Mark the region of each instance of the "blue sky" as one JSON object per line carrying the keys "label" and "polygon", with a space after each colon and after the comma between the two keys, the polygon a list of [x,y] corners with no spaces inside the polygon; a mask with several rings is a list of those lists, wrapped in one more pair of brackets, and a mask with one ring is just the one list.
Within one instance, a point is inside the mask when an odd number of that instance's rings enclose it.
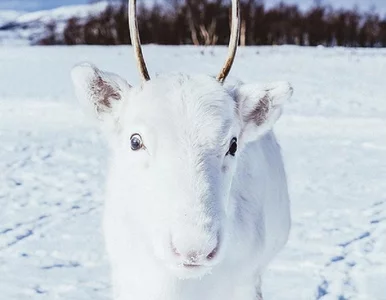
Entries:
{"label": "blue sky", "polygon": [[[31,11],[44,9],[48,9],[64,5],[81,4],[90,2],[90,0],[0,0],[0,9],[5,9],[20,10]],[[350,8],[355,5],[359,6],[361,10],[368,10],[371,6],[375,5],[377,11],[383,14],[386,14],[386,0],[321,0],[327,3],[333,3],[335,7],[343,7]],[[315,0],[286,0],[283,2],[292,3],[296,3],[303,8],[309,7]],[[270,6],[276,3],[280,2],[280,0],[265,0],[265,3]],[[156,0],[141,0],[149,2]],[[162,0],[158,0],[156,1],[162,2]]]}

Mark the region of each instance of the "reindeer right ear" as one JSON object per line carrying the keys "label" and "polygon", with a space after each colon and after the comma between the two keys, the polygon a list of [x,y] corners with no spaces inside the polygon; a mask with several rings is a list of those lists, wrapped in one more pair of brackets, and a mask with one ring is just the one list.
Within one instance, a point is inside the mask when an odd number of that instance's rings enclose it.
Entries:
{"label": "reindeer right ear", "polygon": [[99,123],[107,123],[111,125],[117,123],[121,106],[123,102],[124,94],[131,86],[123,79],[117,75],[101,71],[93,65],[87,63],[83,63],[76,66],[72,69],[71,76],[77,97],[85,112],[94,119],[99,120]]}

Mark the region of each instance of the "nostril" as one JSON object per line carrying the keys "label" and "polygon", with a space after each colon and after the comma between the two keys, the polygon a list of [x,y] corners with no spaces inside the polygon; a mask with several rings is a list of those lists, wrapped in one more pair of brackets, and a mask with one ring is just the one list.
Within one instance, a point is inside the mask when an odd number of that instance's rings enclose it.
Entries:
{"label": "nostril", "polygon": [[218,250],[218,246],[216,246],[207,256],[206,258],[209,260],[212,260],[217,254]]}
{"label": "nostril", "polygon": [[[203,260],[209,261],[214,259],[218,255],[220,247],[219,238],[214,246],[213,243],[209,244],[204,243],[199,246],[201,247],[191,247],[187,248],[185,245],[180,246],[176,246],[176,245],[171,238],[170,242],[170,246],[169,250],[172,255],[180,261],[181,259],[188,264],[199,264]],[[209,248],[211,244],[212,247],[215,246],[214,248]],[[210,252],[206,249],[212,249]]]}

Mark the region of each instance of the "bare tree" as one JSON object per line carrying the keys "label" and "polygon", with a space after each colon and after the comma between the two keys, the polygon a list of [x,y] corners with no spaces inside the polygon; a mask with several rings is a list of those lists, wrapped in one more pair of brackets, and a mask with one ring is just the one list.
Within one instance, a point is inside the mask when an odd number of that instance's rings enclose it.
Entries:
{"label": "bare tree", "polygon": [[[283,3],[267,8],[264,4],[264,0],[240,0],[241,27],[240,38],[240,45],[270,45],[274,44],[321,45],[331,46],[338,45],[349,47],[386,47],[386,18],[381,18],[374,9],[366,13],[359,12],[358,8],[337,10],[321,1],[314,1],[314,5],[304,12],[297,6]],[[143,43],[152,43],[174,45],[186,44],[203,45],[227,44],[229,40],[230,28],[230,0],[165,0],[166,5],[145,5],[143,0],[138,7],[138,24]],[[63,32],[52,24],[47,25],[46,32],[38,43],[43,44],[63,43],[70,44],[129,44],[129,36],[127,22],[127,0],[121,0],[121,6],[116,5],[119,1],[115,0],[104,11],[84,19],[73,18],[68,21]],[[0,30],[8,28],[14,24],[8,24],[1,26]]]}
{"label": "bare tree", "polygon": [[[210,17],[210,22],[206,24],[205,19],[205,13],[210,6],[209,1],[205,0],[197,1],[190,0],[186,0],[186,3],[188,12],[187,17],[188,21],[189,29],[191,33],[191,38],[194,45],[200,45],[202,44],[207,46],[216,44],[218,40],[218,37],[216,33],[217,26],[217,22],[216,17],[214,13],[219,10],[213,9]],[[217,6],[222,6],[222,0],[218,0],[214,5]]]}

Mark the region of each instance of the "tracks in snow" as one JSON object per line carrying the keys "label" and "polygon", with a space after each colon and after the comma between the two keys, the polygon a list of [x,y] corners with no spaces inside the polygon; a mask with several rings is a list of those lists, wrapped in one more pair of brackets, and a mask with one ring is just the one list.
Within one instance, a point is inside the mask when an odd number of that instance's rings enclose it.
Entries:
{"label": "tracks in snow", "polygon": [[386,299],[385,294],[382,299],[377,297],[383,297],[377,294],[373,294],[368,285],[372,283],[366,282],[366,272],[377,272],[377,268],[383,263],[386,256],[386,237],[386,200],[375,201],[368,209],[363,211],[368,220],[367,224],[364,224],[363,231],[337,245],[339,251],[326,263],[321,275],[321,283],[317,286],[316,299],[337,299],[341,300],[356,299],[374,299],[381,300]]}

